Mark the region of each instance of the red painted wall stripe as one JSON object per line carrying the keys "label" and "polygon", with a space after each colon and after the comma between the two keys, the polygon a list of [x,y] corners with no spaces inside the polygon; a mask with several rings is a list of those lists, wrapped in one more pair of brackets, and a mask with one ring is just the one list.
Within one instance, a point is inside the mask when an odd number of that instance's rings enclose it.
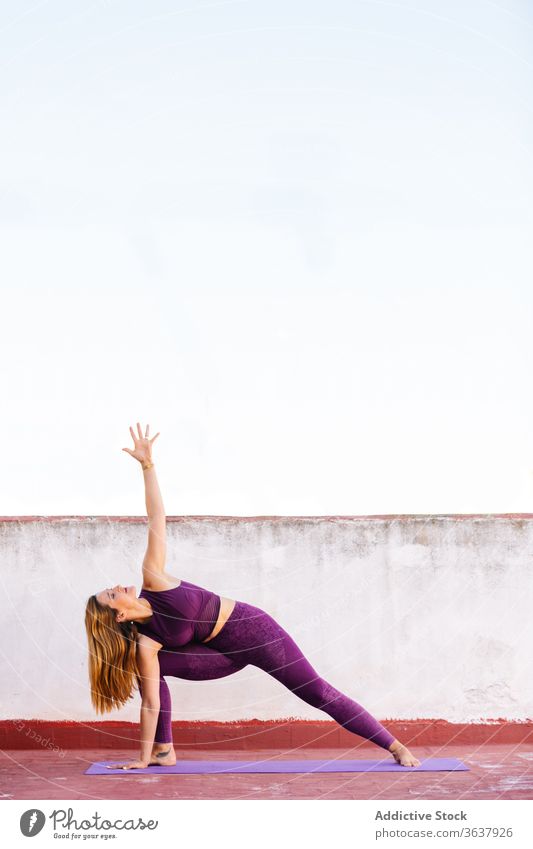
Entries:
{"label": "red painted wall stripe", "polygon": [[[374,744],[346,730],[333,721],[296,720],[288,718],[274,721],[247,720],[220,723],[173,721],[173,743],[178,748],[192,747],[241,750],[252,750],[265,748],[288,749],[295,747],[312,748],[341,748],[348,749],[365,745],[375,748]],[[57,722],[32,719],[0,720],[0,749],[104,749],[136,748],[139,744],[139,723],[115,721],[89,722]],[[383,721],[387,729],[405,745],[437,746],[533,743],[533,721],[509,722],[502,719],[484,724],[454,724],[443,720],[420,719],[404,721]]]}

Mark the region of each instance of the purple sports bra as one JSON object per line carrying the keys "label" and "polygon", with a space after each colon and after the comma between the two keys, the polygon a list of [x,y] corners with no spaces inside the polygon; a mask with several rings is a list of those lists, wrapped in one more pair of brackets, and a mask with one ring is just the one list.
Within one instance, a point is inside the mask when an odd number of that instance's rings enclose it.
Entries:
{"label": "purple sports bra", "polygon": [[162,591],[152,591],[142,588],[138,598],[146,598],[150,603],[154,613],[149,619],[135,623],[139,632],[160,642],[166,648],[176,648],[193,641],[200,642],[209,636],[216,624],[220,609],[221,597],[204,588],[183,580],[178,587]]}

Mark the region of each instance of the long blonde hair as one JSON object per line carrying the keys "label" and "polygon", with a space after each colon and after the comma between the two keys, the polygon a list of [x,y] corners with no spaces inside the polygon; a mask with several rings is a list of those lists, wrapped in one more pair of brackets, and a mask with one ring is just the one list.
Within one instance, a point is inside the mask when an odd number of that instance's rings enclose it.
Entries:
{"label": "long blonde hair", "polygon": [[118,709],[127,703],[133,696],[134,690],[139,688],[140,675],[136,657],[138,631],[134,622],[118,623],[115,618],[117,612],[108,606],[100,604],[94,594],[87,601],[85,616],[85,622],[89,651],[88,664],[92,703],[97,713],[111,712],[114,708]]}

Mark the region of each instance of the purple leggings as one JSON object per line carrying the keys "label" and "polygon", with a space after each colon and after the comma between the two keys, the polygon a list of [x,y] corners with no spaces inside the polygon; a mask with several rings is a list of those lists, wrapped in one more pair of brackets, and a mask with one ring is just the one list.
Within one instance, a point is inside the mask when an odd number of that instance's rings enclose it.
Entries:
{"label": "purple leggings", "polygon": [[192,642],[178,649],[159,651],[160,671],[160,709],[155,739],[159,743],[172,743],[171,712],[171,695],[163,676],[169,675],[190,680],[207,680],[225,677],[236,672],[250,664],[262,669],[280,682],[304,701],[328,714],[342,726],[388,750],[395,737],[359,704],[335,688],[318,675],[289,634],[264,610],[248,603],[237,601],[232,613],[220,632],[206,644]]}

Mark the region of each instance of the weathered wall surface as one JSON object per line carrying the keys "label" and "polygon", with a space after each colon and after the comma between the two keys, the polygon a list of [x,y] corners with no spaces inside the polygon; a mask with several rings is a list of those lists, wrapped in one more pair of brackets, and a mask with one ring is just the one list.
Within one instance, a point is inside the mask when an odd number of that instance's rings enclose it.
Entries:
{"label": "weathered wall surface", "polygon": [[[381,719],[439,718],[455,722],[523,720],[533,717],[533,678],[531,671],[533,588],[533,516],[263,517],[168,517],[167,572],[223,594],[267,609],[294,638],[318,673]],[[99,719],[138,720],[139,695],[122,711],[97,717],[90,702],[87,669],[87,649],[83,618],[88,595],[114,583],[141,585],[141,568],[147,533],[145,517],[11,517],[0,519],[1,597],[0,631],[1,719],[26,718],[85,721]],[[169,678],[174,719],[210,721],[287,718],[328,719],[264,672],[251,666],[219,681],[192,682]]]}

